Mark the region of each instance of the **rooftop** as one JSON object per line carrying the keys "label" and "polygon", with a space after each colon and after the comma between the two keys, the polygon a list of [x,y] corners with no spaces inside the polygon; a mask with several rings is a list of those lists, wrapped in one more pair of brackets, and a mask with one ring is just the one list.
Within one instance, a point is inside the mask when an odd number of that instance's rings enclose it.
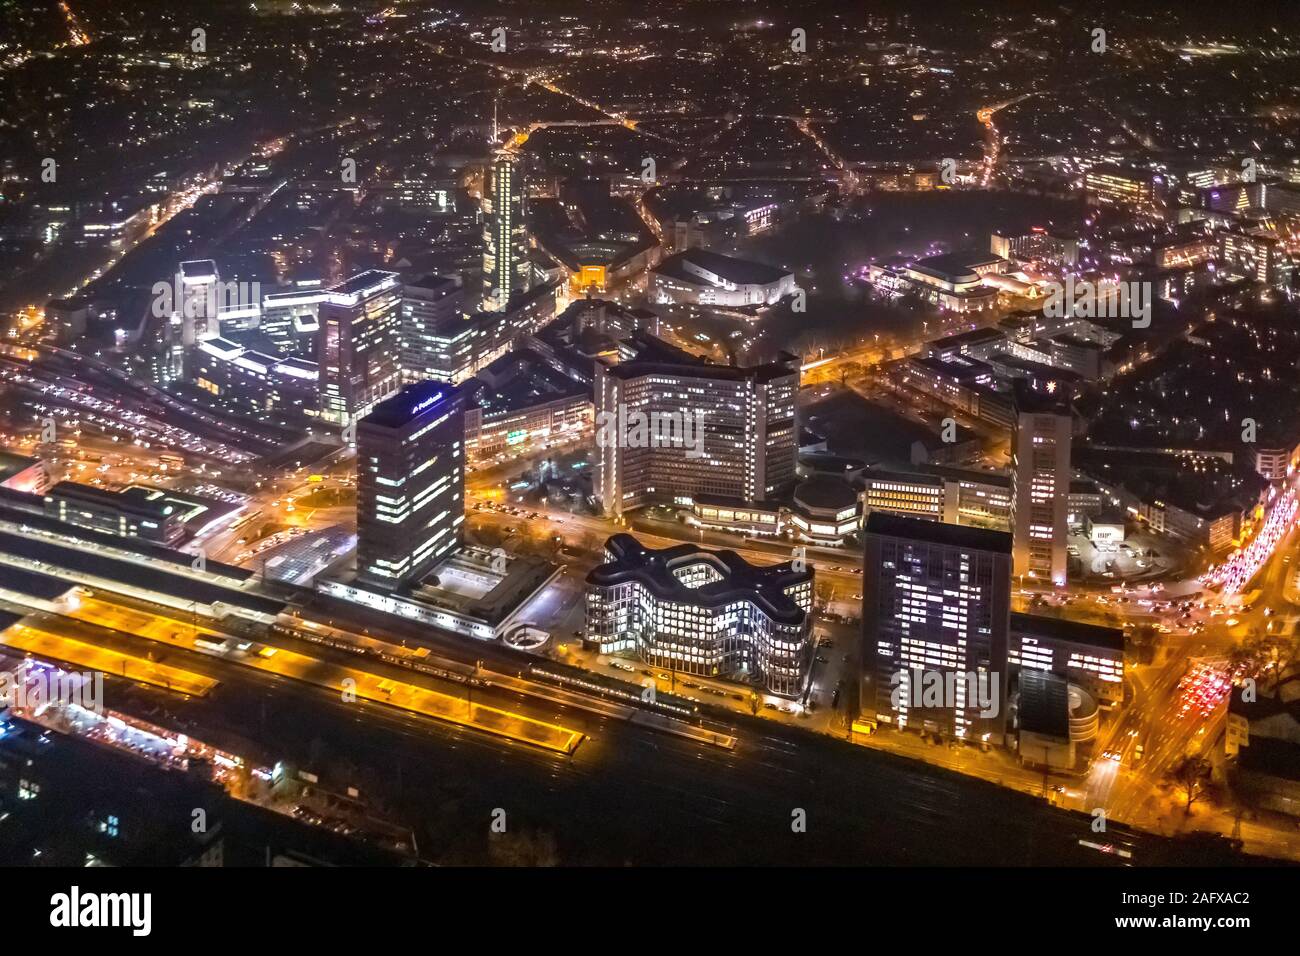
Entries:
{"label": "rooftop", "polygon": [[217,276],[217,267],[215,261],[210,259],[180,262],[179,268],[183,281],[200,281],[215,280]]}
{"label": "rooftop", "polygon": [[342,305],[353,305],[360,298],[366,295],[371,295],[385,288],[389,288],[399,285],[400,277],[398,273],[375,269],[369,269],[354,275],[327,289],[327,302]]}
{"label": "rooftop", "polygon": [[1012,612],[1010,619],[1010,628],[1013,633],[1033,635],[1121,652],[1124,648],[1124,635],[1121,629],[1090,624],[1073,620]]}
{"label": "rooftop", "polygon": [[[0,521],[20,526],[26,534],[35,534],[46,538],[54,537],[103,553],[107,549],[137,556],[141,559],[188,568],[192,565],[194,555],[190,553],[156,544],[137,538],[125,538],[106,532],[66,523],[45,515],[43,511],[43,499],[39,495],[15,493],[11,496],[0,496]],[[253,571],[208,559],[206,566],[208,574],[227,578],[235,587],[253,578]]]}
{"label": "rooftop", "polygon": [[137,562],[117,559],[104,554],[66,546],[35,537],[0,531],[0,553],[38,562],[56,569],[64,569],[134,588],[155,591],[186,601],[207,604],[223,603],[259,613],[273,616],[283,611],[284,603],[246,591],[238,590],[185,575],[175,574]]}
{"label": "rooftop", "polygon": [[161,496],[148,493],[145,489],[129,488],[119,492],[69,481],[63,481],[54,485],[47,493],[47,499],[65,500],[71,503],[80,502],[100,505],[124,512],[164,520],[172,516],[175,511],[174,505]]}
{"label": "rooftop", "polygon": [[1025,667],[1021,672],[1020,679],[1019,723],[1022,730],[1067,740],[1069,736],[1069,698],[1068,683],[1063,679],[1042,671]]}
{"label": "rooftop", "polygon": [[799,358],[789,353],[779,352],[775,361],[755,366],[729,366],[710,363],[644,332],[639,332],[630,339],[639,347],[635,357],[628,361],[606,367],[606,373],[620,379],[637,378],[653,374],[660,374],[731,381],[741,381],[751,378],[761,383],[799,374]]}
{"label": "rooftop", "polygon": [[435,291],[445,294],[462,287],[459,277],[434,273],[430,273],[406,282],[404,288]]}
{"label": "rooftop", "polygon": [[666,258],[654,271],[660,274],[692,284],[699,284],[702,277],[686,268],[690,265],[719,276],[724,280],[740,285],[762,285],[774,283],[789,275],[788,271],[761,263],[732,257],[694,247]]}
{"label": "rooftop", "polygon": [[865,528],[866,534],[908,539],[947,546],[1011,555],[1012,536],[1008,533],[913,518],[875,511],[868,516]]}
{"label": "rooftop", "polygon": [[38,464],[40,459],[33,457],[20,455],[0,450],[0,483],[23,471]]}
{"label": "rooftop", "polygon": [[832,475],[816,475],[802,481],[795,488],[793,497],[796,505],[802,505],[808,508],[826,511],[838,511],[855,506],[859,498],[857,494],[845,479]]}
{"label": "rooftop", "polygon": [[1006,336],[1005,332],[993,327],[983,327],[942,337],[929,343],[929,349],[933,352],[970,345],[1003,340]]}
{"label": "rooftop", "polygon": [[441,407],[461,396],[464,392],[461,388],[448,382],[433,380],[426,380],[403,387],[398,393],[376,405],[369,415],[361,420],[360,426],[400,429],[421,417],[430,417],[439,412]]}
{"label": "rooftop", "polygon": [[592,393],[589,384],[562,373],[546,361],[542,355],[532,348],[521,348],[506,354],[479,371],[476,377],[465,382],[463,387],[474,394],[475,400],[487,413],[514,410],[561,398],[573,397]]}
{"label": "rooftop", "polygon": [[54,601],[76,586],[74,583],[11,565],[5,565],[0,578],[0,591],[6,591],[49,601]]}
{"label": "rooftop", "polygon": [[[604,587],[635,580],[660,599],[684,604],[715,608],[737,601],[748,601],[760,605],[771,618],[785,625],[802,625],[807,614],[784,590],[789,587],[813,580],[812,570],[796,571],[790,562],[768,566],[751,565],[732,550],[713,551],[687,543],[663,549],[648,549],[630,534],[620,533],[609,538],[605,547],[614,560],[593,569],[586,578],[588,584]],[[720,575],[718,579],[693,588],[683,583],[673,572],[700,563],[707,564]]]}

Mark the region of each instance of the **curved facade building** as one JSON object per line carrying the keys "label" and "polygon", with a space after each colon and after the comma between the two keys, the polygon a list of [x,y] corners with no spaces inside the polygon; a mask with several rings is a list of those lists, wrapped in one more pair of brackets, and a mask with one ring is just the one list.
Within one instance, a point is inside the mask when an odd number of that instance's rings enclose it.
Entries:
{"label": "curved facade building", "polygon": [[830,547],[843,546],[847,538],[860,530],[862,515],[862,503],[858,494],[844,479],[829,475],[819,475],[804,480],[794,490],[790,515],[790,521],[797,537],[801,540]]}
{"label": "curved facade building", "polygon": [[662,550],[647,549],[629,534],[617,534],[606,542],[607,563],[596,568],[587,576],[587,639],[606,653],[634,651],[643,661],[684,674],[752,680],[774,695],[796,697],[804,691],[813,654],[811,605],[813,593],[812,568],[797,570],[792,563],[769,566],[753,566],[731,551],[713,551],[685,544]]}

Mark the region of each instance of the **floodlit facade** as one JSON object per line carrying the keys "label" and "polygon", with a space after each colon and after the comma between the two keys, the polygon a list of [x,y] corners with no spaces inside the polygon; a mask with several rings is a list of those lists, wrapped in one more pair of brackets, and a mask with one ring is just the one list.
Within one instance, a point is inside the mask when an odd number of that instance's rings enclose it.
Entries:
{"label": "floodlit facade", "polygon": [[667,258],[650,273],[649,298],[657,304],[682,304],[739,308],[770,306],[799,290],[793,273],[760,263],[736,258],[701,249],[690,249]]}
{"label": "floodlit facade", "polygon": [[812,625],[813,569],[796,567],[791,563],[762,567],[749,564],[731,551],[713,551],[684,544],[661,550],[649,550],[628,534],[617,534],[606,542],[606,562],[587,576],[587,639],[605,653],[632,652],[646,662],[678,673],[753,681],[771,694],[797,698],[805,688],[813,656]]}
{"label": "floodlit facade", "polygon": [[793,493],[789,516],[790,526],[796,539],[827,547],[839,547],[861,527],[862,504],[859,496],[848,482],[836,476],[821,475],[811,477],[798,484]]}
{"label": "floodlit facade", "polygon": [[863,496],[866,513],[884,512],[931,520],[943,520],[944,511],[945,481],[937,475],[888,471],[877,469],[872,469],[863,474]]}

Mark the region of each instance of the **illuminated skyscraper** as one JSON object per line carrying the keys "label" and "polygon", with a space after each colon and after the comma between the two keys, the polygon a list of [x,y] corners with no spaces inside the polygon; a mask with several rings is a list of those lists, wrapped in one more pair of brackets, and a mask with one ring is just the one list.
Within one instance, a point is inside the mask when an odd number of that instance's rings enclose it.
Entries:
{"label": "illuminated skyscraper", "polygon": [[492,165],[483,203],[484,220],[483,233],[483,309],[490,311],[502,310],[512,297],[527,292],[530,282],[531,265],[527,256],[524,201],[524,185],[522,171],[516,157],[503,151],[498,154]]}
{"label": "illuminated skyscraper", "polygon": [[459,387],[446,382],[426,380],[406,387],[374,408],[358,425],[357,569],[361,579],[391,587],[415,580],[460,545],[464,512],[464,393]]}
{"label": "illuminated skyscraper", "polygon": [[220,308],[224,303],[219,302],[220,278],[215,261],[209,259],[181,262],[178,273],[181,292],[180,313],[183,346],[187,348],[202,340],[220,335],[219,314]]}
{"label": "illuminated skyscraper", "polygon": [[[873,511],[865,524],[862,712],[863,716],[900,729],[910,728],[1002,744],[1005,731],[1011,571],[1009,534]],[[945,691],[932,697],[925,690],[941,685]]]}
{"label": "illuminated skyscraper", "polygon": [[408,384],[428,379],[459,381],[470,375],[470,352],[480,326],[468,320],[462,312],[464,293],[459,276],[431,275],[405,284],[401,306],[401,361],[403,382]]}
{"label": "illuminated skyscraper", "polygon": [[[612,366],[597,360],[593,385],[597,429],[594,492],[608,517],[653,504],[690,505],[698,495],[722,496],[745,504],[776,498],[793,488],[796,479],[799,366],[797,357],[783,351],[771,362],[755,366],[723,366],[705,362],[652,336],[639,333],[630,340],[642,346],[633,359]],[[638,436],[637,422],[661,423],[653,435]]]}
{"label": "illuminated skyscraper", "polygon": [[329,289],[319,307],[319,329],[317,347],[321,392],[321,416],[331,422],[343,424],[367,414],[376,404],[395,392],[400,385],[399,327],[402,286],[397,273],[369,270],[358,274]]}
{"label": "illuminated skyscraper", "polygon": [[1046,398],[1023,387],[1018,389],[1016,418],[1012,436],[1011,494],[1014,570],[1017,576],[1028,576],[1039,582],[1064,586],[1067,573],[1068,495],[1071,476],[1071,439],[1072,417],[1067,403]]}
{"label": "illuminated skyscraper", "polygon": [[[163,319],[163,334],[159,346],[161,357],[154,379],[161,384],[179,380],[184,376],[186,353],[200,342],[220,335],[220,320],[219,316],[221,281],[215,260],[181,261],[172,282],[159,282],[154,288],[156,314]],[[172,302],[170,315],[162,315],[161,306],[166,301]]]}

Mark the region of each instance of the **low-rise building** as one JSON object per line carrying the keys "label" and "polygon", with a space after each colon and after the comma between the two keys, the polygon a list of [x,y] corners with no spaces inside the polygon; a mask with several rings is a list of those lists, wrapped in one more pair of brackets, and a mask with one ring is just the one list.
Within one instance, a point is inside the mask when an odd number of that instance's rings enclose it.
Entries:
{"label": "low-rise building", "polygon": [[184,534],[183,514],[162,490],[133,487],[117,492],[64,480],[51,487],[44,497],[45,515],[64,522],[110,533],[125,538],[140,538],[150,542],[168,545],[176,544]]}
{"label": "low-rise building", "polygon": [[1255,469],[1261,476],[1270,481],[1280,481],[1285,479],[1291,470],[1296,452],[1295,447],[1281,446],[1259,447],[1255,452]]}
{"label": "low-rise building", "polygon": [[697,526],[747,535],[776,536],[786,529],[787,509],[778,502],[762,500],[751,502],[732,497],[703,494],[695,497],[688,521]]}
{"label": "low-rise building", "polygon": [[999,530],[1007,529],[1010,510],[1010,479],[1006,474],[934,465],[922,465],[915,471],[896,471],[881,469],[866,469],[862,475],[864,515],[877,511],[943,522]]}
{"label": "low-rise building", "polygon": [[1084,526],[1089,539],[1097,548],[1113,548],[1123,542],[1125,538],[1125,522],[1123,512],[1111,509],[1095,515],[1086,516]]}
{"label": "low-rise building", "polygon": [[20,492],[43,495],[49,489],[49,473],[41,458],[20,455],[0,450],[0,487]]}
{"label": "low-rise building", "polygon": [[1238,474],[1219,454],[1176,449],[1160,450],[1085,445],[1076,448],[1073,463],[1077,470],[1095,483],[1109,501],[1146,525],[1151,532],[1175,537],[1192,546],[1203,546],[1216,553],[1231,548],[1242,530],[1244,517],[1260,503],[1268,481],[1254,473]]}
{"label": "low-rise building", "polygon": [[1051,231],[1041,227],[1035,227],[1026,233],[1005,231],[991,234],[990,250],[996,256],[1017,261],[1074,268],[1078,264],[1079,237]]}
{"label": "low-rise building", "polygon": [[1237,796],[1250,805],[1300,818],[1300,676],[1292,674],[1268,686],[1261,681],[1234,687],[1229,700],[1222,755],[1227,759],[1227,776]]}
{"label": "low-rise building", "polygon": [[999,288],[984,281],[985,277],[1003,274],[1010,263],[998,256],[976,253],[958,254],[948,253],[895,263],[873,263],[868,268],[868,275],[873,285],[889,294],[912,292],[948,311],[975,312],[990,309],[996,306]]}
{"label": "low-rise building", "polygon": [[610,196],[608,179],[593,178],[567,181],[562,185],[559,199],[533,199],[529,205],[530,229],[539,246],[559,264],[572,295],[577,296],[593,291],[599,293],[617,289],[659,262],[659,242],[628,199]]}
{"label": "low-rise building", "polygon": [[666,304],[712,305],[736,308],[770,306],[797,291],[794,273],[764,264],[740,259],[701,249],[689,249],[667,258],[650,272],[649,298],[652,302]]}
{"label": "low-rise building", "polygon": [[824,475],[807,478],[795,487],[790,510],[790,523],[794,536],[798,540],[830,547],[841,546],[860,529],[862,518],[862,503],[859,496],[847,481],[838,477]]}
{"label": "low-rise building", "polygon": [[1008,429],[1014,421],[1014,405],[1011,392],[997,389],[997,373],[988,363],[960,355],[952,355],[945,359],[930,357],[914,357],[901,361],[890,369],[889,375],[901,387],[912,388],[974,418]]}
{"label": "low-rise building", "polygon": [[1124,696],[1124,636],[1122,630],[1064,619],[1013,612],[1010,617],[1010,636],[1008,659],[1013,677],[1023,668],[1052,673],[1081,686],[1105,706],[1121,703]]}
{"label": "low-rise building", "polygon": [[795,698],[804,692],[813,656],[812,625],[813,569],[789,563],[767,566],[750,565],[732,551],[715,551],[684,544],[660,550],[648,549],[629,534],[616,534],[606,542],[606,561],[587,575],[587,641],[604,653],[634,652],[643,661],[678,673],[752,681],[774,695]]}
{"label": "low-rise building", "polygon": [[467,460],[473,465],[507,452],[518,453],[544,449],[590,433],[593,419],[591,386],[562,373],[546,361],[544,356],[529,347],[510,352],[491,363],[466,382],[472,401],[465,414],[465,441]]}

